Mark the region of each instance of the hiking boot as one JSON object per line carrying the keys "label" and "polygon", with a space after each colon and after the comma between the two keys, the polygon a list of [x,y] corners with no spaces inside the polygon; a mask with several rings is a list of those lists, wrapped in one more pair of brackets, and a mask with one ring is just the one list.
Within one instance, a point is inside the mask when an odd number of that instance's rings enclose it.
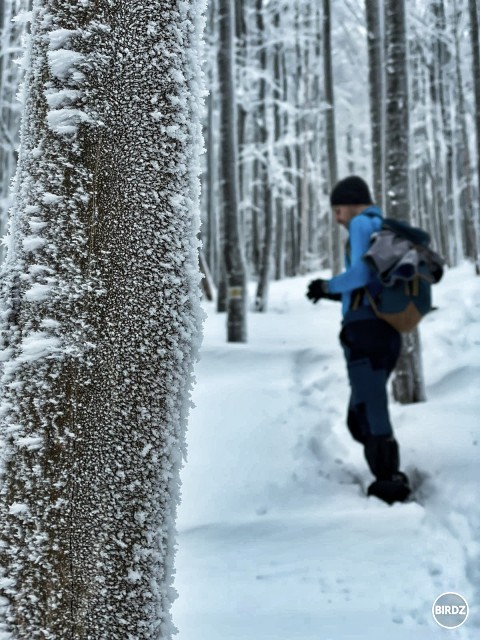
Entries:
{"label": "hiking boot", "polygon": [[370,485],[367,492],[368,496],[372,495],[384,501],[389,504],[393,504],[395,502],[404,502],[411,492],[409,484],[408,477],[401,471],[392,474],[391,479],[376,480]]}

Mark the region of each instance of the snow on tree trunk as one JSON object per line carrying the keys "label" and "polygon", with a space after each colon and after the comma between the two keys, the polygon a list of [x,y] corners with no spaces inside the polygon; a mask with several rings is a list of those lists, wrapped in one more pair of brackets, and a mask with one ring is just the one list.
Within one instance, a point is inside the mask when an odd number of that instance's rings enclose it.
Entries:
{"label": "snow on tree trunk", "polygon": [[267,84],[266,79],[269,69],[267,51],[267,40],[265,30],[264,12],[265,8],[263,0],[257,0],[255,9],[258,40],[260,77],[257,115],[258,139],[261,159],[259,169],[260,186],[263,192],[264,216],[264,231],[259,270],[259,276],[255,300],[255,311],[266,312],[268,305],[268,294],[271,275],[275,226],[273,193],[271,186],[272,148],[271,135],[267,120],[267,97],[271,101],[271,96],[267,91]]}
{"label": "snow on tree trunk", "polygon": [[384,169],[383,128],[383,81],[384,77],[382,59],[382,39],[380,19],[380,10],[378,0],[366,0],[366,12],[368,47],[369,87],[371,131],[374,199],[383,207],[384,195],[384,181],[383,177]]}
{"label": "snow on tree trunk", "polygon": [[[335,111],[334,92],[332,68],[331,25],[331,11],[330,0],[323,0],[323,48],[324,70],[324,81],[325,101],[328,106],[325,115],[326,139],[328,155],[328,165],[330,186],[333,187],[337,181],[338,177],[336,144]],[[341,270],[342,266],[342,258],[341,237],[339,227],[330,217],[332,253],[333,262],[332,265],[332,270],[334,274],[338,274]]]}
{"label": "snow on tree trunk", "polygon": [[206,227],[202,235],[205,239],[205,253],[208,266],[212,275],[214,284],[218,285],[220,277],[220,266],[219,262],[220,242],[218,211],[218,170],[217,147],[218,136],[216,134],[217,121],[216,116],[218,98],[218,87],[215,61],[217,53],[216,45],[215,16],[215,4],[212,0],[208,6],[207,29],[206,40],[207,58],[210,63],[207,68],[208,74],[206,78],[209,89],[209,94],[207,98],[207,110],[205,128],[206,155],[205,166],[205,185],[203,193],[203,201],[205,205]]}
{"label": "snow on tree trunk", "polygon": [[386,207],[389,215],[398,219],[408,220],[410,216],[409,175],[409,116],[407,66],[407,51],[405,13],[405,0],[386,0],[385,7],[385,16],[387,51],[386,70],[386,165],[385,169],[386,177]]}
{"label": "snow on tree trunk", "polygon": [[[478,193],[480,193],[480,49],[479,30],[478,5],[477,0],[469,0],[470,31],[473,61],[473,77],[475,102],[474,100],[475,109],[476,143],[477,167],[478,187]],[[476,246],[477,260],[476,268],[479,275],[480,273],[480,262],[478,257],[480,254],[480,231],[478,219],[478,204],[477,202],[476,235],[477,248]]]}
{"label": "snow on tree trunk", "polygon": [[469,145],[466,104],[461,65],[460,40],[460,17],[462,13],[458,9],[456,0],[453,2],[455,20],[454,29],[455,63],[455,81],[458,100],[458,116],[456,124],[457,136],[457,151],[458,155],[457,170],[457,178],[459,185],[459,202],[462,221],[462,233],[464,252],[466,256],[472,259],[477,264],[479,259],[477,238],[478,234],[475,219],[475,208],[473,190],[474,175],[472,169],[471,155]]}
{"label": "snow on tree trunk", "polygon": [[[22,51],[22,38],[24,30],[24,24],[22,16],[29,6],[28,0],[1,0],[0,6],[0,139],[0,238],[5,235],[9,208],[11,204],[10,189],[11,180],[15,175],[19,137],[21,109],[22,105],[17,96],[23,75],[23,68],[14,61],[19,58]],[[4,257],[4,247],[0,245],[0,262]]]}
{"label": "snow on tree trunk", "polygon": [[[405,5],[404,0],[385,0],[385,16],[387,51],[386,107],[387,111],[386,124],[386,198],[388,215],[397,219],[410,220],[409,171],[409,115],[406,26]],[[417,329],[409,334],[404,334],[402,350],[395,372],[393,383],[394,398],[403,404],[425,400],[425,394],[422,371],[420,340]]]}
{"label": "snow on tree trunk", "polygon": [[[282,97],[282,63],[283,47],[280,38],[280,9],[276,8],[273,15],[274,39],[273,64],[273,85],[272,92],[273,104],[274,138],[275,144],[277,144],[282,134],[282,116],[280,108],[280,104]],[[282,198],[283,194],[281,190],[277,184],[274,196],[275,234],[275,279],[280,281],[285,275],[285,263],[286,209]],[[281,164],[281,156],[277,161]]]}
{"label": "snow on tree trunk", "polygon": [[201,87],[198,41],[202,26],[201,2],[153,1],[146,5],[128,0],[85,2],[38,0],[34,3],[31,41],[27,54],[26,102],[7,256],[2,277],[2,360],[0,534],[2,638],[32,640],[170,638],[174,630],[171,615],[176,509],[179,498],[179,471],[185,451],[185,433],[193,366],[198,348],[200,329],[198,250],[198,217]]}
{"label": "snow on tree trunk", "polygon": [[219,45],[218,60],[219,82],[221,89],[221,112],[220,153],[224,231],[224,255],[227,283],[227,338],[229,342],[245,342],[247,338],[246,313],[247,290],[246,283],[246,271],[240,226],[239,207],[237,148],[237,126],[234,82],[235,78],[234,6],[232,0],[219,0]]}
{"label": "snow on tree trunk", "polygon": [[449,264],[454,266],[458,261],[458,248],[455,243],[456,238],[453,195],[454,187],[453,167],[454,163],[453,152],[453,134],[451,122],[450,90],[452,83],[452,73],[450,28],[447,28],[444,0],[432,0],[431,5],[432,20],[434,28],[433,50],[435,55],[433,62],[435,91],[434,89],[435,100],[438,104],[437,113],[439,130],[435,132],[438,146],[439,164],[440,171],[437,172],[437,179],[438,199],[442,206],[442,226],[445,236],[445,256]]}

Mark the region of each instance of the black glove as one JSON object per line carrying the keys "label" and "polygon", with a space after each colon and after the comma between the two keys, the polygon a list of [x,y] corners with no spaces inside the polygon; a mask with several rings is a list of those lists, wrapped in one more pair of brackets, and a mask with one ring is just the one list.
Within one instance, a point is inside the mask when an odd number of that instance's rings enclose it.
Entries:
{"label": "black glove", "polygon": [[341,294],[337,294],[328,292],[328,281],[323,279],[316,279],[309,283],[307,292],[306,297],[311,300],[315,303],[322,298],[324,298],[337,301],[341,300]]}
{"label": "black glove", "polygon": [[327,281],[321,279],[317,279],[310,282],[308,286],[308,290],[306,296],[310,300],[311,300],[315,303],[322,298],[328,293],[327,286]]}

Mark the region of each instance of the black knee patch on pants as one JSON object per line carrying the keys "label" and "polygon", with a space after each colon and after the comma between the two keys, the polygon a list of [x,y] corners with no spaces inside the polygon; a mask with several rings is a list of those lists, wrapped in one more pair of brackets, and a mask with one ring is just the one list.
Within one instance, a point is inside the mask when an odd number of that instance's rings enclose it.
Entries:
{"label": "black knee patch on pants", "polygon": [[351,435],[358,443],[365,444],[369,436],[369,428],[365,405],[363,404],[359,404],[354,407],[350,405],[347,416],[347,425]]}
{"label": "black knee patch on pants", "polygon": [[372,473],[378,480],[388,480],[392,478],[392,475],[398,473],[400,464],[399,455],[399,449],[395,438],[387,436],[370,436],[365,443],[365,457]]}

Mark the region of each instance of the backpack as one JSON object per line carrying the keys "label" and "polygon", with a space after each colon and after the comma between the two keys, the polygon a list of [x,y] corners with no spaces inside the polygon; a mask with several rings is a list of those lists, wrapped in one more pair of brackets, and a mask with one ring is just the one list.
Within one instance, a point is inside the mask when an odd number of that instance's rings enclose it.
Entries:
{"label": "backpack", "polygon": [[413,330],[424,316],[432,309],[431,285],[439,282],[443,275],[444,259],[429,247],[430,235],[422,229],[411,226],[408,222],[385,218],[379,231],[372,234],[370,247],[363,257],[375,275],[374,281],[362,289],[359,296],[354,297],[354,303],[357,307],[365,294],[376,316],[384,320],[400,332],[408,332]]}

